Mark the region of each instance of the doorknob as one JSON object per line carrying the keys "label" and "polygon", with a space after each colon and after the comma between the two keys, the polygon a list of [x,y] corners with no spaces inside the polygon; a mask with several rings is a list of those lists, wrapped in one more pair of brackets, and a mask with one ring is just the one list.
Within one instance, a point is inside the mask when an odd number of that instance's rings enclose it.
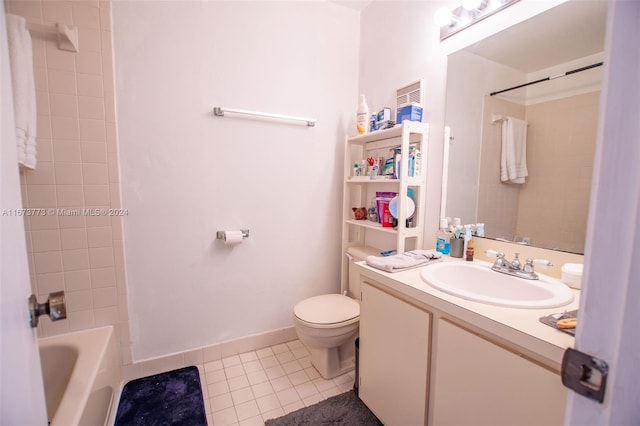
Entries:
{"label": "doorknob", "polygon": [[36,296],[32,293],[28,300],[30,315],[30,323],[32,328],[37,327],[39,320],[39,316],[44,315],[48,315],[51,321],[56,321],[66,319],[66,313],[65,296],[63,291],[59,291],[50,293],[46,303],[38,303]]}

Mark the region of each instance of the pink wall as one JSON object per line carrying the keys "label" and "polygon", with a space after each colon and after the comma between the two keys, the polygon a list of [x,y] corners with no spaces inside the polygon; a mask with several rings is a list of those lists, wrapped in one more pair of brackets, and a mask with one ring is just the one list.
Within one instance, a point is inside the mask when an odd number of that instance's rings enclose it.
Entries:
{"label": "pink wall", "polygon": [[[345,134],[353,133],[358,92],[359,12],[328,2],[113,2],[115,68],[123,205],[130,210],[124,226],[134,359],[145,359],[292,326],[293,306],[305,297],[339,291],[343,146]],[[232,116],[214,117],[211,112],[214,106],[314,117],[319,121],[314,128],[297,123]],[[239,246],[227,247],[216,240],[216,230],[248,228],[251,236]]]}

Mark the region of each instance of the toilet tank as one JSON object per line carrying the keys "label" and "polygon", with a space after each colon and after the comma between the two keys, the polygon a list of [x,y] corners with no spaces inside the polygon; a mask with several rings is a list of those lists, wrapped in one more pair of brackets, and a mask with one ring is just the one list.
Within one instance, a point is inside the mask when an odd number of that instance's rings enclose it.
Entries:
{"label": "toilet tank", "polygon": [[368,256],[381,256],[381,250],[372,247],[354,246],[348,248],[345,255],[348,257],[348,295],[353,298],[359,301],[361,300],[359,275],[355,268],[352,266],[354,262],[363,261]]}

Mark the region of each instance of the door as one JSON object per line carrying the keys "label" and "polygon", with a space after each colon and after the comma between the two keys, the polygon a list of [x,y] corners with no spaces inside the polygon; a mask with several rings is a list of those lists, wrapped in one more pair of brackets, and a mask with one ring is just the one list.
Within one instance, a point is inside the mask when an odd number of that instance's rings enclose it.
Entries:
{"label": "door", "polygon": [[426,424],[428,392],[429,349],[430,329],[430,314],[383,291],[363,281],[361,288],[361,307],[359,341],[359,397],[385,425],[419,426]]}
{"label": "door", "polygon": [[640,263],[640,144],[640,125],[638,121],[640,114],[640,82],[637,75],[640,65],[640,2],[623,0],[609,2],[600,118],[585,258],[585,273],[580,308],[582,313],[576,336],[576,349],[602,359],[608,363],[610,369],[603,404],[598,403],[570,391],[565,425],[640,425],[640,411],[637,406],[640,396],[640,375],[637,362],[640,351],[640,340],[638,336],[640,289],[637,270]]}
{"label": "door", "polygon": [[27,299],[30,293],[29,274],[23,217],[15,216],[15,210],[22,207],[16,149],[10,78],[8,64],[8,54],[4,3],[0,7],[0,86],[1,92],[0,127],[1,131],[0,146],[0,191],[1,205],[0,242],[0,312],[1,316],[0,347],[0,425],[47,425],[46,410],[37,342],[36,329],[30,327]]}
{"label": "door", "polygon": [[562,385],[559,375],[515,352],[446,320],[439,318],[437,322],[436,342],[434,346],[435,357],[431,375],[431,387],[434,391],[431,399],[429,424],[440,426],[472,425],[476,426],[525,425],[536,426],[541,425],[550,426],[563,424],[567,389]]}

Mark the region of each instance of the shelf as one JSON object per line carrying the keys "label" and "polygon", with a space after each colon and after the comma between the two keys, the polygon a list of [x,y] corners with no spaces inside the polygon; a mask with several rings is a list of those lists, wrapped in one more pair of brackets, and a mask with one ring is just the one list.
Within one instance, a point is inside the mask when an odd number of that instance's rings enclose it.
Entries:
{"label": "shelf", "polygon": [[423,133],[427,127],[427,123],[405,121],[401,124],[398,124],[392,128],[380,130],[361,135],[348,138],[348,141],[352,143],[361,143],[374,142],[392,138],[401,137],[405,129],[411,133]]}
{"label": "shelf", "polygon": [[348,183],[398,183],[401,181],[398,179],[372,179],[367,176],[363,176],[365,177],[350,177],[346,179],[347,184]]}
{"label": "shelf", "polygon": [[[374,222],[367,220],[360,220],[350,219],[345,221],[348,224],[387,233],[392,234],[396,234],[400,231],[398,228],[387,227],[383,227],[380,223]],[[404,228],[404,237],[410,237],[417,236],[421,230],[416,227],[411,228]]]}
{"label": "shelf", "polygon": [[[345,182],[348,184],[361,184],[365,183],[370,184],[398,184],[402,181],[399,179],[371,179],[368,177],[348,177]],[[421,186],[423,183],[421,176],[411,177],[407,178],[407,182],[408,186]]]}
{"label": "shelf", "polygon": [[[426,187],[426,158],[429,127],[427,123],[405,121],[395,127],[357,136],[345,138],[344,155],[343,196],[343,234],[342,247],[343,253],[351,246],[368,246],[386,250],[393,249],[400,253],[413,248],[421,248],[423,244],[424,210]],[[384,227],[379,223],[366,220],[355,220],[352,210],[353,206],[368,206],[373,194],[379,191],[401,193],[408,192],[409,187],[413,189],[413,200],[416,205],[416,216],[413,221],[415,227],[409,228],[405,227],[405,218],[401,213],[396,228]],[[389,149],[399,147],[401,153],[408,153],[413,145],[422,152],[422,163],[419,175],[411,177],[403,174],[396,179],[390,179],[380,176],[372,179],[368,176],[353,176],[353,164],[360,164],[370,156],[383,156]],[[342,266],[342,290],[348,290],[349,259],[343,255]],[[400,168],[405,174],[409,167],[409,155],[403,155],[400,159]],[[406,212],[405,197],[399,197],[398,212]]]}

